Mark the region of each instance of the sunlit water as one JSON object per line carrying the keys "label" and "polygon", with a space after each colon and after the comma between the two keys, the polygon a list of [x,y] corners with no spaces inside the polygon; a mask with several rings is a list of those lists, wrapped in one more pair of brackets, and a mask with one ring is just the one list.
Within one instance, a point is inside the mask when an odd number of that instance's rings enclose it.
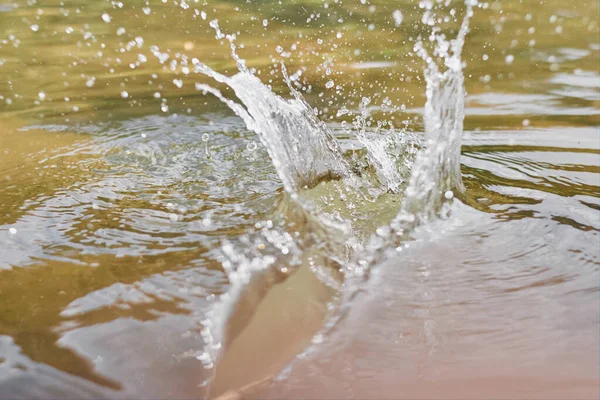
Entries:
{"label": "sunlit water", "polygon": [[[461,3],[447,25],[430,19],[428,2],[307,2],[240,4],[223,1],[129,4],[83,1],[74,4],[30,1],[0,5],[0,396],[15,398],[177,398],[217,396],[225,392],[260,398],[550,398],[598,398],[599,306],[598,292],[600,208],[599,70],[598,3],[491,4],[476,7],[462,57],[467,95],[459,166],[462,76],[458,75],[425,106],[426,82],[440,75],[414,44],[438,25],[449,40],[456,37],[465,11]],[[434,161],[436,151],[456,156]],[[440,7],[439,15],[452,16],[451,7]],[[208,71],[224,86],[201,76]],[[222,104],[214,95],[240,103]]]}

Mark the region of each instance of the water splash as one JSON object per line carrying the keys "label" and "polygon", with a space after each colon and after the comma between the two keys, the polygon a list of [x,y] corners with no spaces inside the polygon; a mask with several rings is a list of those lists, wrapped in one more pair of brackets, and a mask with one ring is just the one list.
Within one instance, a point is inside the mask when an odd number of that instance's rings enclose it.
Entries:
{"label": "water splash", "polygon": [[[426,91],[426,102],[424,112],[425,138],[424,148],[417,157],[413,166],[410,181],[406,190],[402,210],[391,225],[400,236],[413,226],[435,219],[446,201],[454,197],[453,191],[463,192],[464,188],[460,171],[460,155],[464,116],[464,99],[465,95],[463,69],[461,57],[466,35],[469,30],[469,21],[473,14],[473,7],[478,2],[471,0],[466,1],[467,10],[458,34],[455,39],[448,41],[438,26],[433,28],[429,40],[435,43],[434,55],[430,55],[420,39],[415,46],[415,51],[426,63],[424,74],[427,86]],[[435,58],[442,60],[445,70],[442,72]]]}
{"label": "water splash", "polygon": [[214,95],[224,103],[243,119],[249,129],[257,133],[268,152],[287,192],[295,197],[301,189],[312,187],[324,180],[351,178],[352,174],[349,166],[344,158],[337,142],[327,128],[314,114],[312,109],[297,91],[290,86],[294,99],[286,100],[274,93],[246,68],[244,61],[237,54],[233,35],[225,35],[220,31],[217,20],[212,20],[211,25],[215,30],[217,39],[227,38],[230,43],[232,56],[236,62],[239,72],[233,76],[229,77],[218,73],[196,59],[192,60],[195,72],[204,74],[231,88],[243,105],[225,97],[219,90],[204,84],[196,84],[197,89]]}
{"label": "water splash", "polygon": [[[354,125],[356,136],[364,147],[378,184],[377,195],[366,201],[374,203],[384,192],[401,193],[405,187],[402,208],[394,219],[392,215],[373,235],[370,245],[364,247],[358,234],[347,226],[357,225],[356,218],[361,212],[343,212],[333,198],[340,198],[351,211],[366,200],[353,198],[350,202],[346,192],[351,187],[355,195],[364,186],[372,186],[372,175],[362,180],[355,166],[344,155],[334,136],[294,87],[282,63],[282,73],[293,97],[287,100],[276,94],[248,69],[244,61],[236,53],[235,36],[221,33],[217,20],[210,21],[218,39],[227,39],[239,73],[229,76],[218,73],[197,59],[192,59],[194,71],[209,77],[233,90],[238,101],[228,98],[219,90],[207,84],[196,83],[196,89],[214,95],[242,119],[249,129],[256,132],[269,154],[291,202],[283,201],[279,213],[283,222],[275,226],[262,226],[240,239],[240,243],[224,242],[219,251],[221,263],[226,271],[231,285],[210,314],[204,339],[206,345],[201,359],[209,369],[217,363],[224,347],[242,330],[265,293],[253,286],[268,286],[286,277],[288,272],[301,265],[320,242],[327,243],[327,249],[317,249],[323,263],[346,271],[345,280],[354,282],[362,280],[373,264],[378,263],[384,253],[379,250],[391,247],[416,225],[434,219],[455,190],[463,191],[460,173],[460,151],[464,114],[464,79],[462,71],[461,53],[474,3],[468,0],[466,14],[457,37],[448,41],[439,28],[434,26],[430,39],[436,47],[431,57],[420,40],[414,50],[426,63],[424,74],[427,85],[424,117],[425,125],[425,142],[413,163],[414,146],[405,131],[368,132],[366,107],[370,100],[362,99],[362,112],[356,119]],[[311,192],[326,202],[329,198],[335,210],[329,214],[321,207],[310,207]],[[326,184],[325,194],[315,189],[321,182],[340,181],[339,185]],[[341,301],[351,299],[357,286],[353,282]],[[293,227],[286,225],[285,221],[297,221]],[[444,70],[437,65],[441,59]],[[337,229],[342,235],[331,234]]]}

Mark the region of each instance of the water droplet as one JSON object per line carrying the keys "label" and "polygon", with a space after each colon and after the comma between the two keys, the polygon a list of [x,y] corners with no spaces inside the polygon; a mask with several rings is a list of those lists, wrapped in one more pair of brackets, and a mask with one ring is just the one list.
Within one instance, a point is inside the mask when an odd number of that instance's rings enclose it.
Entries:
{"label": "water droplet", "polygon": [[116,32],[118,36],[120,36],[126,33],[126,29],[122,27],[118,28]]}
{"label": "water droplet", "polygon": [[163,104],[162,106],[161,104],[161,111],[166,113],[167,112],[169,111],[169,107],[167,105]]}
{"label": "water droplet", "polygon": [[400,26],[402,24],[403,20],[404,17],[402,12],[399,10],[395,10],[392,15],[395,22],[396,27]]}
{"label": "water droplet", "polygon": [[172,214],[169,215],[169,219],[173,222],[177,222],[179,218],[177,215],[172,213]]}
{"label": "water droplet", "polygon": [[329,80],[326,84],[327,85],[325,85],[327,89],[328,87],[328,89],[333,87],[334,86],[334,82],[333,80]]}
{"label": "water droplet", "polygon": [[11,228],[13,227],[9,228],[9,232],[12,236],[13,235],[17,234],[17,229],[15,228]]}
{"label": "water droplet", "polygon": [[102,20],[107,23],[110,23],[112,18],[111,17],[109,14],[105,13],[103,13],[102,16]]}
{"label": "water droplet", "polygon": [[178,88],[182,88],[183,84],[183,81],[179,79],[174,79],[173,82]]}
{"label": "water droplet", "polygon": [[452,199],[454,196],[453,192],[451,191],[446,191],[444,195],[444,197],[448,200]]}
{"label": "water droplet", "polygon": [[208,142],[210,138],[210,137],[209,133],[203,133],[201,137],[201,140],[204,142]]}
{"label": "water droplet", "polygon": [[129,97],[129,95],[127,91],[123,91],[120,93],[121,97],[125,99]]}
{"label": "water droplet", "polygon": [[39,29],[39,25],[35,24],[33,25],[31,25],[30,28],[33,32],[37,32]]}
{"label": "water droplet", "polygon": [[267,27],[268,23],[269,22],[265,19],[263,19],[262,23],[264,27]]}
{"label": "water droplet", "polygon": [[514,56],[509,54],[509,55],[506,56],[505,59],[506,64],[512,64],[514,60]]}
{"label": "water droplet", "polygon": [[95,77],[93,77],[89,78],[86,82],[86,86],[89,88],[93,87],[95,83]]}
{"label": "water droplet", "polygon": [[151,11],[151,8],[149,7],[143,7],[142,9],[145,15],[150,15]]}
{"label": "water droplet", "polygon": [[40,101],[44,101],[46,99],[46,95],[45,92],[42,91],[38,93],[38,97]]}
{"label": "water droplet", "polygon": [[528,127],[530,125],[530,121],[529,119],[525,119],[522,121],[522,125],[525,127]]}
{"label": "water droplet", "polygon": [[69,26],[69,28],[68,26],[65,30],[65,31],[68,35],[69,34],[73,33],[74,29],[73,28]]}

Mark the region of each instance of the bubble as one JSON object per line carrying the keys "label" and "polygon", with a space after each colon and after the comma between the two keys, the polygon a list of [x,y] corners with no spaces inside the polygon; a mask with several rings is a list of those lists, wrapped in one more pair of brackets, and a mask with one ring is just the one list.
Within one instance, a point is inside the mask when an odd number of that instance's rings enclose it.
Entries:
{"label": "bubble", "polygon": [[112,18],[111,17],[109,14],[105,13],[103,13],[102,16],[102,20],[107,23],[110,23]]}
{"label": "bubble", "polygon": [[201,137],[201,140],[204,142],[208,142],[210,138],[210,137],[209,133],[203,133]]}
{"label": "bubble", "polygon": [[454,196],[453,192],[451,191],[446,191],[444,195],[444,197],[448,200],[452,199]]}
{"label": "bubble", "polygon": [[251,152],[255,151],[256,150],[258,146],[256,142],[254,141],[249,141],[247,144],[247,150]]}
{"label": "bubble", "polygon": [[333,80],[329,80],[326,84],[327,85],[325,85],[327,89],[328,87],[328,89],[333,87],[334,86],[334,82]]}

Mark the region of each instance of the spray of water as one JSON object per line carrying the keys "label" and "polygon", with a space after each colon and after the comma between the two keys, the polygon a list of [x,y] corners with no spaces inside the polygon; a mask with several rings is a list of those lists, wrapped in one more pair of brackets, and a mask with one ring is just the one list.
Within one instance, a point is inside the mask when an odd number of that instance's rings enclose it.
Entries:
{"label": "spray of water", "polygon": [[[414,147],[405,132],[369,133],[366,126],[368,98],[362,101],[363,112],[355,121],[356,136],[366,150],[366,156],[372,166],[380,187],[378,193],[405,191],[400,213],[376,230],[368,246],[353,233],[352,226],[356,226],[356,214],[335,212],[331,214],[322,211],[325,207],[313,207],[306,201],[312,189],[326,182],[341,182],[327,186],[329,192],[320,197],[336,204],[334,197],[342,200],[350,211],[366,199],[356,195],[367,182],[356,173],[356,166],[346,159],[333,135],[293,86],[282,64],[282,73],[294,98],[285,99],[276,94],[251,72],[236,52],[235,35],[222,34],[216,19],[210,23],[216,33],[216,39],[227,39],[238,70],[234,76],[226,76],[215,71],[197,59],[191,60],[195,71],[231,88],[237,99],[231,99],[212,86],[197,83],[196,88],[217,97],[245,122],[248,128],[256,133],[268,151],[291,202],[283,202],[280,210],[281,221],[274,226],[262,226],[240,239],[241,246],[226,241],[220,249],[222,263],[229,277],[231,288],[221,299],[209,315],[204,333],[205,350],[199,358],[210,368],[215,365],[223,348],[243,327],[232,327],[230,323],[233,314],[249,314],[264,295],[260,290],[249,289],[259,279],[274,282],[285,278],[287,272],[303,264],[307,254],[316,254],[317,243],[327,243],[328,248],[318,252],[324,265],[345,266],[346,279],[363,278],[367,270],[380,261],[386,248],[393,248],[416,226],[435,218],[455,192],[463,189],[460,173],[460,147],[464,115],[464,82],[461,55],[474,2],[466,0],[467,12],[457,37],[449,41],[435,25],[429,38],[436,50],[430,55],[420,40],[414,50],[426,63],[424,74],[427,85],[424,116],[425,138],[419,153],[413,163]],[[285,222],[290,213],[296,223],[292,234]],[[250,300],[243,295],[250,290],[255,294]],[[348,300],[354,289],[350,289],[344,299]],[[235,318],[243,325],[246,318]]]}
{"label": "spray of water", "polygon": [[[467,10],[456,39],[448,40],[438,27],[434,27],[429,39],[436,44],[432,56],[427,52],[421,40],[416,43],[415,51],[425,62],[424,76],[427,84],[424,114],[425,136],[424,147],[417,157],[413,166],[410,181],[405,193],[402,209],[391,225],[398,235],[402,236],[415,226],[426,222],[438,216],[444,204],[454,197],[454,192],[464,191],[460,170],[460,155],[464,116],[464,99],[465,95],[463,69],[461,55],[469,25],[469,21],[473,14],[473,8],[478,2],[471,0],[466,1]],[[436,59],[442,61],[444,67],[440,68]]]}

